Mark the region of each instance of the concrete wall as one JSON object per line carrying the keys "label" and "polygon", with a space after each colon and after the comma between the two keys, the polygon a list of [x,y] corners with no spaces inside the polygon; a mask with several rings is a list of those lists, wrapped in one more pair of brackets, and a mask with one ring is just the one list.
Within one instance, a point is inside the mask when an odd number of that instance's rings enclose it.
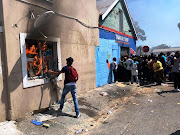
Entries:
{"label": "concrete wall", "polygon": [[0,27],[3,23],[3,19],[2,8],[2,0],[0,0],[0,9],[1,7],[0,12]]}
{"label": "concrete wall", "polygon": [[119,21],[120,20],[119,16],[120,18],[119,14],[119,10],[122,10],[123,16],[123,29],[124,33],[125,33],[131,36],[135,36],[131,33],[133,32],[128,32],[128,30],[129,30],[133,31],[127,18],[127,15],[125,11],[124,7],[122,3],[122,1],[119,1],[116,5],[106,17],[103,21],[101,20],[100,19],[100,24],[110,28],[114,29],[118,31],[120,30],[120,26]]}
{"label": "concrete wall", "polygon": [[[19,37],[20,32],[27,33],[27,27],[30,33],[33,31],[33,20],[30,20],[28,25],[28,19],[26,18],[18,23],[18,29],[11,26],[18,22],[22,18],[27,15],[30,9],[33,10],[35,15],[39,15],[45,12],[46,10],[14,0],[5,0],[3,2],[4,12],[5,34],[5,40],[7,59],[7,69],[8,73],[7,77],[8,89],[10,96],[10,106],[11,118],[15,119],[23,115],[28,112],[41,108],[49,107],[50,102],[56,100],[56,93],[52,89],[51,85],[47,84],[40,86],[24,89],[23,90],[22,83],[22,74]],[[42,31],[46,36],[57,37],[61,39],[61,46],[62,66],[66,65],[65,59],[70,56],[74,58],[74,66],[77,70],[79,74],[79,81],[77,82],[77,86],[78,90],[77,95],[86,91],[92,89],[96,87],[95,63],[95,45],[98,45],[99,35],[98,29],[89,29],[81,25],[76,21],[61,17],[54,17],[49,24],[48,27],[43,28]],[[48,8],[55,11],[77,18],[85,23],[89,25],[98,26],[98,12],[96,9],[96,0],[75,0],[71,1],[63,0],[55,0],[54,4],[40,3],[40,1],[28,0],[29,1]],[[43,37],[40,34],[35,32],[36,36]],[[63,81],[59,82],[62,89],[63,85]],[[64,80],[64,74],[63,77]]]}
{"label": "concrete wall", "polygon": [[6,114],[7,108],[5,107],[9,106],[7,104],[7,91],[3,88],[5,87],[4,84],[3,69],[3,44],[4,46],[3,41],[3,34],[4,33],[0,32],[0,99],[1,97],[0,104],[0,111],[1,109],[0,114],[0,121],[4,121],[6,118]]}
{"label": "concrete wall", "polygon": [[[4,81],[5,81],[3,68],[4,66],[4,43],[3,32],[0,31],[0,100],[1,98],[0,103],[0,121],[2,121],[6,120],[6,113],[7,109],[6,107],[8,106],[7,101],[7,92],[8,91],[4,90],[5,85],[4,87]],[[2,0],[0,0],[0,26],[4,25],[3,24],[2,4]]]}

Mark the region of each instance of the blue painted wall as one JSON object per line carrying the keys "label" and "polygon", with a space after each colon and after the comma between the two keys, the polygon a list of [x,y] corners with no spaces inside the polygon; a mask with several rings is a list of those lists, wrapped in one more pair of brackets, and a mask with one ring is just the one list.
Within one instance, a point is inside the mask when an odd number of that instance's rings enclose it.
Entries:
{"label": "blue painted wall", "polygon": [[108,67],[106,62],[107,58],[111,64],[113,61],[113,57],[116,57],[117,61],[118,64],[120,60],[120,47],[122,46],[131,48],[135,50],[136,50],[136,43],[134,39],[130,38],[129,39],[129,45],[125,45],[120,43],[117,43],[116,40],[115,33],[100,29],[100,33],[99,46],[96,46],[95,50],[96,64],[96,86],[99,87],[105,85],[105,84],[110,83],[114,81],[113,78],[113,74],[111,69],[108,69]]}

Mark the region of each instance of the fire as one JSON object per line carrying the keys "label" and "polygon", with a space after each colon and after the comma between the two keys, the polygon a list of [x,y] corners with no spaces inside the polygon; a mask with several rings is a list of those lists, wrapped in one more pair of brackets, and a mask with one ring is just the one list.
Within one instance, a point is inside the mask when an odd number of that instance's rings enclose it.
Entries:
{"label": "fire", "polygon": [[40,42],[38,42],[37,48],[36,45],[32,45],[30,48],[27,42],[26,45],[26,54],[27,58],[31,57],[32,60],[29,62],[31,63],[27,62],[27,71],[30,71],[30,64],[32,64],[32,67],[35,72],[36,77],[38,75],[42,75],[41,73],[42,69],[43,71],[44,69],[43,74],[47,73],[48,69],[47,62],[44,58],[44,54],[47,48],[47,44],[46,40],[43,44]]}
{"label": "fire", "polygon": [[39,75],[41,73],[42,65],[42,59],[40,58],[37,57],[39,56],[35,56],[34,59],[34,65],[33,63],[34,69],[37,69],[37,71],[36,75]]}
{"label": "fire", "polygon": [[[38,54],[37,51],[37,47],[36,49],[35,45],[31,45],[33,46],[29,49],[26,49],[26,55],[31,54]],[[28,46],[27,44],[26,47]]]}

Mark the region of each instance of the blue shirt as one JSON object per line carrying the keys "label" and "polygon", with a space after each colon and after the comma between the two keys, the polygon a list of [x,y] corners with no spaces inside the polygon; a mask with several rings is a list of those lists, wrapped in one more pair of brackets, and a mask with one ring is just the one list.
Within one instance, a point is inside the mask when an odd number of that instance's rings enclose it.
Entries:
{"label": "blue shirt", "polygon": [[166,58],[163,54],[162,56],[164,59],[166,63]]}

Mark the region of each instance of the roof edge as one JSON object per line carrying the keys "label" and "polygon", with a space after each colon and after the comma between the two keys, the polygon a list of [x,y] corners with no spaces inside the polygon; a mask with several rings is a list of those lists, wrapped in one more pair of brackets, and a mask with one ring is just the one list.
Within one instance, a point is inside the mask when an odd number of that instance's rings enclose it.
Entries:
{"label": "roof edge", "polygon": [[106,12],[102,14],[102,20],[104,20],[109,13],[115,6],[119,1],[120,0],[115,0],[111,6],[110,6]]}
{"label": "roof edge", "polygon": [[138,37],[133,23],[129,10],[127,5],[126,0],[123,0],[124,4],[128,14],[130,21],[131,25],[132,25],[135,36],[138,41]]}

